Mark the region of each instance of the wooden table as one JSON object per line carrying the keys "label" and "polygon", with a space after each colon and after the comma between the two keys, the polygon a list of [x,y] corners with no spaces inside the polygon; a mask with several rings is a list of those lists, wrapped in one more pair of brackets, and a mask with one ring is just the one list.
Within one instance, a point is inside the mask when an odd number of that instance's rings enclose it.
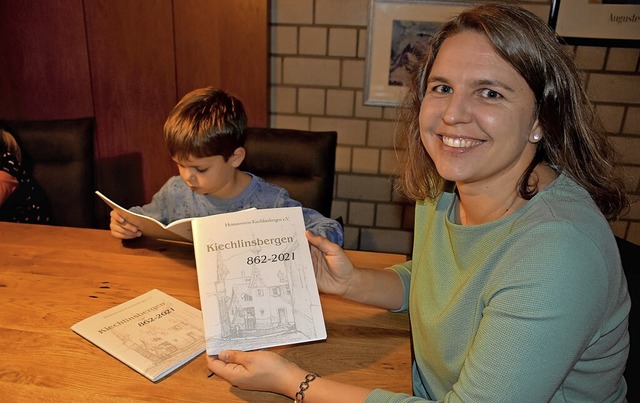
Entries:
{"label": "wooden table", "polygon": [[[159,289],[200,309],[196,273],[192,246],[144,239],[123,242],[114,238],[105,230],[4,223],[0,223],[0,401],[7,402],[114,402],[144,401],[163,402],[283,402],[291,400],[279,395],[241,390],[216,377],[208,378],[204,353],[158,383],[153,383],[73,332],[70,327],[79,320],[135,297],[153,288]],[[308,370],[313,370],[325,377],[372,388],[378,387],[399,392],[411,393],[411,372],[409,326],[406,314],[397,314],[323,295],[321,299],[328,333],[327,341],[273,349]],[[352,260],[359,267],[382,267],[406,259],[401,255],[349,251]]]}

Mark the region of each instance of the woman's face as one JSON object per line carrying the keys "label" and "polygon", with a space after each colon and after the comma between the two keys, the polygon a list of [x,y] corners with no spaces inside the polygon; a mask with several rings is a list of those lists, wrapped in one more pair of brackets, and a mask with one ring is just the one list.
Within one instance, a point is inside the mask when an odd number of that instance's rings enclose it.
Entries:
{"label": "woman's face", "polygon": [[515,185],[533,158],[535,153],[533,133],[543,134],[536,118],[534,94],[521,76],[495,52],[485,36],[476,32],[464,31],[447,38],[443,43],[428,78],[425,95],[421,107],[419,119],[422,143],[434,162],[440,175],[447,180],[455,181],[459,187],[468,184],[478,184],[482,190],[505,185]]}

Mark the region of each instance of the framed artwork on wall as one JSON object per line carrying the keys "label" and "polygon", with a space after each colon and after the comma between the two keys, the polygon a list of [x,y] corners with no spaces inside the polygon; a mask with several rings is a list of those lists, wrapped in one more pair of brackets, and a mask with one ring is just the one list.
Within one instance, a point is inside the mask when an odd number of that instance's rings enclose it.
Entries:
{"label": "framed artwork on wall", "polygon": [[640,47],[640,0],[552,0],[551,10],[549,18],[549,24],[566,43],[572,45],[615,47]]}
{"label": "framed artwork on wall", "polygon": [[[442,23],[458,14],[463,10],[479,3],[477,1],[393,0],[370,0],[368,28],[368,46],[366,58],[366,68],[363,104],[373,106],[397,106],[403,95],[405,87],[404,82],[408,77],[408,67],[420,54],[425,49],[424,45]],[[549,17],[549,3],[528,3],[522,5],[546,21]]]}
{"label": "framed artwork on wall", "polygon": [[420,53],[423,45],[438,27],[445,21],[473,3],[459,2],[408,0],[371,0],[369,11],[368,34],[368,46],[366,58],[366,72],[364,94],[364,104],[374,106],[395,106],[399,103],[405,87],[403,83],[407,76],[407,67]]}

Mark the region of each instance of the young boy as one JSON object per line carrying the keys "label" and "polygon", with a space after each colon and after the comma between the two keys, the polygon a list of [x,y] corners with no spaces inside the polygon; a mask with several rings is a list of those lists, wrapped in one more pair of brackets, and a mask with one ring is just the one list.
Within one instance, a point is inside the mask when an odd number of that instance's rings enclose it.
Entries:
{"label": "young boy", "polygon": [[[208,87],[187,93],[171,112],[164,125],[164,138],[171,156],[177,165],[180,175],[170,178],[154,196],[148,205],[131,207],[131,211],[152,217],[165,224],[187,217],[199,217],[251,208],[268,208],[302,206],[299,202],[292,199],[284,188],[267,182],[252,174],[238,169],[246,155],[244,147],[247,118],[241,101],[219,89]],[[316,234],[326,237],[339,245],[343,245],[343,233],[341,225],[336,221],[325,217],[313,209],[303,208],[303,212],[306,228]],[[112,210],[110,223],[111,233],[115,238],[128,239],[141,236],[139,229]]]}

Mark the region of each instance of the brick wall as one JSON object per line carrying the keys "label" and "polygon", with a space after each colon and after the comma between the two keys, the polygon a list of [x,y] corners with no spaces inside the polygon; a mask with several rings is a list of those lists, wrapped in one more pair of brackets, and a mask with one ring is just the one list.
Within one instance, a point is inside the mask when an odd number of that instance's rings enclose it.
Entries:
{"label": "brick wall", "polygon": [[[366,67],[365,62],[368,35],[367,28],[370,0],[271,0],[271,101],[270,122],[273,127],[313,130],[335,130],[339,133],[336,160],[336,180],[332,216],[342,216],[345,222],[345,248],[409,254],[411,250],[413,219],[413,207],[393,193],[393,175],[397,164],[392,142],[395,113],[394,108],[364,106],[362,101]],[[629,193],[637,199],[640,195],[640,49],[588,47],[573,47],[577,62],[584,71],[589,95],[623,159],[619,168],[625,174]],[[615,233],[640,244],[640,205],[634,204],[629,214],[611,225]]]}

